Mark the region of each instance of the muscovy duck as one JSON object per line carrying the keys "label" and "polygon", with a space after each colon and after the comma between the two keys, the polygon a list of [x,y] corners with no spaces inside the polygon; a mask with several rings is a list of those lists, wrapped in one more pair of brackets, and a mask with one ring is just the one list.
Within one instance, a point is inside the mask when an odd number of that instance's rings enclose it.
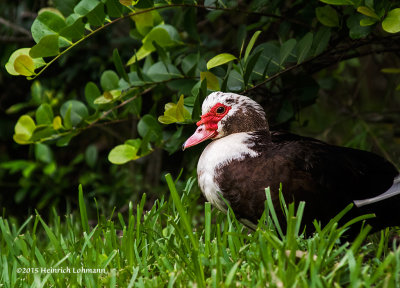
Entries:
{"label": "muscovy duck", "polygon": [[318,140],[287,133],[270,131],[264,110],[260,105],[248,97],[232,93],[213,92],[202,103],[202,115],[195,132],[183,145],[183,149],[196,145],[208,139],[213,140],[205,148],[199,160],[197,168],[199,186],[206,199],[221,211],[226,211],[226,206],[220,195],[226,199],[235,213],[237,218],[251,228],[255,228],[264,210],[264,204],[266,197],[265,188],[270,187],[273,205],[278,212],[281,225],[285,225],[284,217],[280,207],[279,188],[281,182],[284,199],[288,202],[306,201],[303,222],[308,231],[313,231],[313,220],[317,219],[323,224],[327,223],[350,203],[355,204],[346,219],[349,220],[357,216],[369,213],[375,213],[377,217],[369,221],[375,230],[390,226],[400,225],[400,174],[392,164],[376,154],[364,151],[330,145]]}

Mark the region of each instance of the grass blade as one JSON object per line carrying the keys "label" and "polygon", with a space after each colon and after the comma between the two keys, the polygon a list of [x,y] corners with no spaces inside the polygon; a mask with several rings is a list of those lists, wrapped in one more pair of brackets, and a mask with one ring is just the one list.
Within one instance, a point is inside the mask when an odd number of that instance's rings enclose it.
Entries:
{"label": "grass blade", "polygon": [[275,211],[274,204],[273,206],[270,189],[269,187],[265,189],[266,197],[269,210],[270,213],[276,229],[279,235],[283,240],[284,236],[284,235],[281,228],[277,215]]}
{"label": "grass blade", "polygon": [[188,235],[191,242],[191,243],[196,250],[198,249],[198,242],[195,241],[191,225],[187,216],[187,214],[183,206],[180,198],[178,194],[172,178],[171,174],[167,173],[165,177],[172,197],[174,203],[183,223],[183,225]]}
{"label": "grass blade", "polygon": [[86,231],[88,234],[89,232],[89,226],[87,214],[86,207],[84,200],[83,193],[82,185],[80,183],[78,190],[79,188],[79,204],[81,219],[82,226],[84,231]]}

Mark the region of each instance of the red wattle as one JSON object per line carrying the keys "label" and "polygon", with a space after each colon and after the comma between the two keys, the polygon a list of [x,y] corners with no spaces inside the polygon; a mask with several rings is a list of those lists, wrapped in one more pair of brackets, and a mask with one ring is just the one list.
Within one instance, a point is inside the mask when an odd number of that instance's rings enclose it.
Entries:
{"label": "red wattle", "polygon": [[[212,107],[209,112],[201,116],[201,120],[196,123],[197,126],[204,124],[206,129],[209,130],[217,130],[218,128],[218,123],[228,112],[232,108],[221,103],[218,103]],[[225,109],[224,113],[219,114],[215,111],[220,107],[224,107]]]}

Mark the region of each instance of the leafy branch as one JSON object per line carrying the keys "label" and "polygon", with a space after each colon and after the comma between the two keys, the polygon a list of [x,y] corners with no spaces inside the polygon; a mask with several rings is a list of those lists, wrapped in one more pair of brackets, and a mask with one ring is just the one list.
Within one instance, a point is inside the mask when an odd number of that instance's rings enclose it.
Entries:
{"label": "leafy branch", "polygon": [[[181,7],[188,8],[193,8],[211,10],[217,10],[222,11],[256,15],[268,17],[287,21],[306,26],[306,24],[300,21],[293,19],[288,18],[284,16],[256,11],[252,11],[235,8],[220,7],[195,4],[170,4],[168,5],[157,6],[139,11],[133,11],[120,17],[113,20],[108,20],[108,23],[104,24],[98,28],[93,30],[84,36],[80,39],[73,43],[61,52],[57,54],[54,58],[47,63],[41,62],[43,61],[40,57],[31,57],[34,58],[40,58],[41,64],[39,64],[43,66],[36,74],[34,71],[33,64],[33,60],[22,59],[20,58],[18,62],[19,55],[14,59],[10,58],[10,60],[17,61],[9,64],[17,65],[14,63],[23,62],[22,65],[26,67],[30,66],[28,74],[24,73],[20,73],[20,70],[16,69],[17,74],[11,73],[15,75],[21,74],[28,76],[28,80],[33,80],[42,74],[50,65],[56,61],[63,55],[93,35],[102,30],[124,19],[152,12],[152,11],[165,9],[170,8],[177,8]],[[49,46],[54,44],[50,43],[45,44]],[[53,41],[58,41],[58,39],[54,39]],[[44,46],[42,49],[47,47]]]}
{"label": "leafy branch", "polygon": [[[20,144],[38,143],[50,140],[60,145],[68,145],[68,141],[83,130],[125,118],[127,114],[134,114],[139,120],[136,128],[140,138],[128,140],[111,153],[110,162],[121,164],[145,155],[157,146],[173,153],[184,139],[182,124],[190,124],[200,118],[202,101],[210,92],[219,90],[245,94],[260,88],[265,89],[267,83],[300,69],[306,72],[300,75],[310,78],[313,73],[344,60],[371,54],[391,52],[398,50],[399,35],[387,36],[372,28],[386,20],[385,27],[394,31],[398,22],[394,16],[397,12],[388,5],[382,10],[378,4],[368,10],[353,4],[353,12],[341,13],[342,7],[321,6],[317,3],[306,5],[300,4],[300,15],[315,15],[308,19],[301,17],[287,17],[298,10],[298,4],[289,4],[283,9],[278,2],[267,7],[268,11],[281,11],[282,15],[264,12],[264,8],[254,11],[241,8],[239,1],[235,7],[223,7],[186,3],[155,6],[154,1],[81,0],[73,9],[73,13],[66,18],[54,9],[46,9],[37,16],[31,28],[33,38],[37,44],[31,48],[25,48],[15,51],[6,65],[7,70],[14,75],[24,75],[34,80],[63,55],[96,33],[124,19],[130,18],[136,25],[130,30],[130,36],[142,43],[126,63],[121,60],[118,50],[114,49],[112,59],[116,69],[102,72],[100,79],[101,90],[95,82],[86,83],[84,95],[86,102],[75,99],[58,102],[32,95],[36,100],[22,107],[37,107],[36,111],[21,116],[15,127],[14,140]],[[199,9],[210,11],[208,17],[220,17],[221,13],[212,13],[212,11],[258,16],[257,20],[243,17],[250,23],[247,28],[237,35],[238,53],[233,49],[226,50],[232,43],[227,44],[216,34],[205,41],[200,31],[205,28],[196,20],[196,13]],[[282,123],[294,118],[294,105],[305,107],[318,97],[318,84],[311,78],[309,86],[301,81],[291,84],[307,91],[307,95],[293,99],[279,98],[277,102],[282,107],[277,122]],[[266,35],[272,24],[284,22],[291,32],[279,31]],[[147,93],[151,94],[152,107],[142,109],[142,96]],[[284,90],[278,84],[268,90],[276,96]],[[175,130],[165,129],[163,125],[177,123]],[[60,108],[60,116],[54,116],[52,108]],[[257,30],[250,39],[247,43],[247,32]],[[360,21],[369,18],[371,14],[375,20],[367,23]],[[179,8],[187,8],[178,16]],[[158,13],[169,8],[170,13]],[[389,18],[381,12],[392,13]],[[173,14],[175,20],[168,19]],[[164,104],[164,113],[160,115]],[[35,113],[35,121],[31,116]]]}
{"label": "leafy branch", "polygon": [[[251,91],[262,87],[266,84],[277,79],[283,75],[299,68],[304,68],[312,74],[338,63],[338,62],[348,60],[354,58],[362,57],[374,54],[397,52],[400,50],[400,45],[397,44],[400,39],[400,36],[396,35],[390,35],[392,36],[379,37],[375,37],[368,40],[361,41],[357,41],[348,45],[344,45],[344,47],[334,47],[320,54],[310,58],[303,62],[289,66],[268,78],[243,91],[244,95]],[[365,51],[355,51],[353,50],[365,46],[371,46],[377,44],[379,44],[385,48],[375,48]],[[347,53],[352,50],[354,52]],[[309,66],[308,70],[305,66]],[[387,45],[389,43],[392,45]]]}

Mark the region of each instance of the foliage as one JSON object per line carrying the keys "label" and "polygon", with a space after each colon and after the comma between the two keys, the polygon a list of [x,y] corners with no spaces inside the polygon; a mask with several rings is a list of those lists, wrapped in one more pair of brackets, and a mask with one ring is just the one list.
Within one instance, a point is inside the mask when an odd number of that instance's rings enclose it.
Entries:
{"label": "foliage", "polygon": [[[315,15],[307,21],[289,18],[271,13],[280,7],[278,2],[265,6],[261,12],[255,10],[263,4],[255,0],[248,10],[240,10],[234,0],[225,3],[213,2],[215,6],[207,7],[192,1],[180,2],[147,1],[83,0],[77,3],[71,1],[69,11],[63,10],[61,3],[55,1],[55,7],[41,10],[30,28],[36,44],[31,48],[24,48],[14,51],[5,67],[10,74],[27,76],[31,80],[38,76],[62,55],[95,33],[127,17],[136,24],[130,35],[140,43],[127,63],[128,72],[116,49],[113,54],[114,70],[105,70],[100,77],[101,90],[93,81],[86,84],[84,100],[66,99],[56,105],[42,100],[35,112],[35,120],[28,114],[21,115],[15,127],[14,140],[20,144],[51,142],[61,146],[67,145],[72,138],[98,123],[119,119],[128,113],[134,113],[139,116],[138,131],[141,137],[134,145],[126,144],[117,146],[110,154],[109,160],[115,164],[122,164],[149,154],[148,146],[164,147],[176,138],[162,136],[162,127],[154,119],[154,111],[141,111],[140,107],[132,108],[132,102],[147,93],[161,94],[159,100],[179,94],[183,95],[177,103],[170,102],[165,107],[164,116],[158,117],[161,123],[193,123],[198,119],[201,101],[210,90],[219,90],[245,93],[262,86],[292,69],[297,68],[333,53],[337,53],[339,46],[335,45],[335,38],[346,30],[350,38],[355,39],[370,37],[376,41],[388,37],[377,29],[380,24],[387,33],[399,33],[400,18],[396,16],[400,10],[391,1],[321,1],[331,5],[322,6],[318,3],[300,6],[300,15]],[[254,14],[263,16],[252,26],[259,27],[246,46],[246,33],[238,39],[242,45],[237,56],[224,52],[213,56],[207,49],[201,49],[202,39],[196,28],[196,13],[205,8],[215,10],[207,13],[215,22],[220,12],[235,13],[236,9],[250,15]],[[284,31],[280,32],[277,39],[263,41],[254,46],[259,36],[268,32],[268,27],[277,23]],[[284,102],[277,120],[282,123],[294,117],[294,101]],[[297,98],[298,105],[303,106],[317,97],[315,88],[305,99]],[[294,23],[305,27],[297,32]],[[286,33],[291,29],[297,33],[292,36]],[[342,51],[341,58],[346,58],[346,52]],[[202,85],[202,81],[206,81],[208,86]],[[178,142],[184,141],[181,135]],[[247,27],[248,32],[255,29]],[[321,23],[315,24],[314,19]],[[205,63],[206,58],[212,58]]]}
{"label": "foliage", "polygon": [[[395,287],[399,286],[400,250],[395,241],[391,248],[388,232],[383,232],[368,245],[362,244],[370,228],[365,226],[352,244],[342,238],[348,227],[338,227],[336,221],[346,213],[347,208],[325,227],[321,227],[315,222],[318,232],[312,237],[306,239],[299,229],[304,207],[304,202],[295,211],[293,203],[287,206],[281,201],[286,210],[287,228],[283,233],[278,223],[274,219],[275,213],[271,204],[266,201],[266,211],[256,231],[251,233],[237,221],[231,209],[226,216],[217,210],[211,210],[210,202],[206,204],[204,213],[192,208],[197,205],[190,193],[195,183],[193,179],[188,180],[182,192],[178,193],[171,176],[166,175],[172,198],[167,201],[162,198],[148,211],[144,213],[145,194],[135,207],[131,201],[127,215],[97,215],[97,224],[90,223],[81,185],[79,189],[79,214],[69,214],[63,219],[54,211],[50,221],[46,223],[38,213],[30,217],[19,227],[13,222],[0,217],[0,228],[3,236],[0,241],[0,282],[9,287],[48,287],[82,286],[89,287],[148,287],[175,286],[222,287],[237,286],[256,287],[268,285],[274,287],[356,287],[360,286]],[[80,268],[105,269],[96,273],[76,273]],[[204,217],[200,224],[196,222],[200,212]],[[57,272],[43,273],[41,269],[51,269]],[[217,218],[217,225],[211,222],[212,218]],[[198,228],[193,230],[193,224]]]}

